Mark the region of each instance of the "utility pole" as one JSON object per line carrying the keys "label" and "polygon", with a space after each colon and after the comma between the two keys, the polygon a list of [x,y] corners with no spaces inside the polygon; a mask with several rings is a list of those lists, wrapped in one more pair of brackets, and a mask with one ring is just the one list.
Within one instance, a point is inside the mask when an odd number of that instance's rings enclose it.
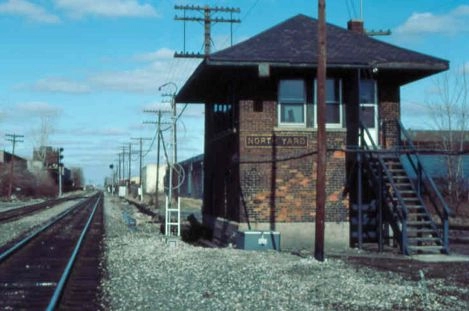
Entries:
{"label": "utility pole", "polygon": [[[122,157],[122,168],[121,173],[123,184],[123,185],[127,190],[127,186],[130,182],[130,178],[127,184],[126,179],[126,156],[127,152],[126,147],[127,146],[123,145],[121,147],[122,153],[121,151]],[[130,153],[129,156],[130,158]],[[130,165],[130,160],[129,163]],[[127,196],[127,193],[126,194]]]}
{"label": "utility pole", "polygon": [[130,138],[133,140],[138,140],[139,142],[139,191],[141,192],[140,195],[140,201],[144,200],[143,199],[142,177],[142,167],[143,153],[142,148],[143,150],[143,140],[151,140],[151,138],[147,138],[140,137],[136,138]]}
{"label": "utility pole", "polygon": [[10,134],[5,134],[6,138],[6,140],[12,142],[12,156],[10,162],[9,182],[8,193],[8,197],[11,198],[12,192],[13,181],[14,171],[14,167],[15,149],[16,143],[25,142],[21,139],[24,138],[24,135]]}
{"label": "utility pole", "polygon": [[171,106],[172,118],[172,123],[171,121],[172,126],[173,136],[173,162],[177,164],[177,128],[176,124],[177,118],[177,112],[175,99],[178,88],[176,84],[172,82],[169,82],[164,84],[157,89],[161,91],[164,88],[168,86],[173,86],[175,89],[173,93],[163,93],[162,96],[165,97],[170,97],[169,101]]}
{"label": "utility pole", "polygon": [[161,121],[163,112],[164,113],[168,113],[171,111],[161,110],[144,110],[144,112],[149,113],[156,113],[157,115],[157,121],[146,121],[143,123],[148,124],[156,124],[157,126],[156,134],[157,136],[157,156],[156,175],[155,196],[155,208],[159,210],[159,181],[160,159],[160,142],[162,138],[162,134],[161,125],[165,124],[169,125],[169,123],[162,123]]}
{"label": "utility pole", "polygon": [[120,185],[121,175],[121,153],[118,153],[118,167],[117,171],[118,179],[117,183]]}
{"label": "utility pole", "polygon": [[[175,15],[175,20],[184,21],[184,51],[181,53],[175,53],[174,57],[199,58],[206,58],[210,54],[211,48],[211,27],[212,23],[228,23],[232,24],[242,22],[238,19],[233,19],[232,16],[233,13],[240,13],[240,8],[216,7],[202,6],[186,5],[182,6],[177,4],[175,7],[176,10],[183,10],[183,17]],[[186,21],[203,22],[204,26],[204,54],[196,53],[189,53],[185,51],[186,33],[186,29],[185,25]],[[186,17],[186,11],[197,11],[203,14],[203,17]],[[230,13],[230,19],[223,18],[213,17],[213,14],[221,12],[224,13]],[[232,28],[231,26],[231,43],[232,41]]]}
{"label": "utility pole", "polygon": [[326,202],[326,169],[327,147],[327,140],[325,124],[326,122],[326,39],[326,15],[325,9],[326,5],[325,0],[318,0],[318,54],[317,77],[317,101],[318,105],[317,110],[317,120],[318,124],[317,135],[317,165],[316,188],[316,210],[315,233],[315,251],[314,255],[316,260],[320,261],[324,261],[325,206]]}
{"label": "utility pole", "polygon": [[132,152],[131,143],[128,144],[129,151],[128,168],[128,194],[132,193],[131,192],[131,164]]}

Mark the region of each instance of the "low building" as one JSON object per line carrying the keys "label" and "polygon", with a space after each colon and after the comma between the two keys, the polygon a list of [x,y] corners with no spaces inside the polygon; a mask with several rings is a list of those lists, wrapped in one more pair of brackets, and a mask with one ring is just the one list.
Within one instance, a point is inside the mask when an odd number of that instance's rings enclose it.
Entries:
{"label": "low building", "polygon": [[160,165],[158,169],[157,164],[148,164],[142,168],[142,188],[143,194],[154,194],[157,186],[157,174],[158,176],[158,192],[162,193],[164,188],[164,178],[166,171],[166,165]]}
{"label": "low building", "polygon": [[[177,103],[205,104],[205,118],[203,222],[214,229],[214,236],[222,243],[229,243],[239,233],[255,230],[280,232],[282,248],[312,248],[315,240],[317,160],[317,88],[316,77],[318,54],[318,20],[302,15],[298,15],[234,46],[207,56],[196,69],[176,96]],[[448,69],[448,61],[385,43],[365,35],[362,21],[349,21],[347,30],[327,23],[327,70],[326,93],[327,164],[325,225],[326,229],[326,248],[360,247],[367,238],[366,210],[378,202],[379,208],[390,208],[383,214],[374,213],[369,238],[382,244],[386,225],[391,224],[404,253],[409,253],[406,219],[390,219],[392,213],[404,214],[405,204],[395,205],[395,194],[387,192],[385,198],[379,197],[383,190],[379,178],[373,175],[373,165],[388,165],[381,157],[398,149],[401,133],[400,119],[401,115],[400,87]]]}
{"label": "low building", "polygon": [[25,159],[18,156],[5,151],[0,151],[0,167],[2,167],[8,164],[12,161],[14,162],[15,166],[15,168],[22,169],[27,169],[28,165],[28,161]]}
{"label": "low building", "polygon": [[203,197],[204,169],[203,171],[204,163],[204,155],[199,155],[178,163],[178,169],[182,170],[182,180],[178,190],[179,196],[184,197],[198,199],[202,199]]}

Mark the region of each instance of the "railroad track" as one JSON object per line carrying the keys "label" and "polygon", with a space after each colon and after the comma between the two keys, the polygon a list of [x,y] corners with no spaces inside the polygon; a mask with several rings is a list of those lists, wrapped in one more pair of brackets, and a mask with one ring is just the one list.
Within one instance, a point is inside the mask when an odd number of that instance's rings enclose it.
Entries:
{"label": "railroad track", "polygon": [[0,250],[0,310],[52,310],[56,309],[95,310],[101,310],[98,297],[98,287],[101,275],[99,269],[101,257],[101,244],[103,233],[103,193],[98,194],[78,203],[73,207],[21,240],[4,249]]}
{"label": "railroad track", "polygon": [[45,209],[52,207],[61,203],[65,201],[78,199],[75,195],[70,197],[67,197],[56,199],[51,200],[35,204],[27,205],[26,206],[13,208],[5,211],[0,212],[0,223],[3,223],[15,220],[20,218]]}

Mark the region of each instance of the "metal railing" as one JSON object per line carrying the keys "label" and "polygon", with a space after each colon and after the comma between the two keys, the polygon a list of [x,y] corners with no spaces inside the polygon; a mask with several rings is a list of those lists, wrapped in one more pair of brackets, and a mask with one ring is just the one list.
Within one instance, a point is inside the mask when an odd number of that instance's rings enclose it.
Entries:
{"label": "metal railing", "polygon": [[[374,142],[368,130],[364,125],[360,123],[360,128],[359,137],[364,156],[362,158],[368,170],[369,174],[373,181],[374,191],[378,198],[377,198],[380,211],[380,215],[386,214],[392,228],[396,237],[400,243],[401,251],[406,254],[408,253],[407,249],[408,243],[407,226],[408,210],[400,191],[392,178],[392,174],[384,162],[383,155],[391,153],[389,151],[383,150],[379,150],[377,146]],[[390,210],[383,209],[382,204],[385,202]],[[386,180],[388,187],[384,187],[384,180]],[[367,145],[367,138],[371,145]],[[378,165],[373,169],[374,163]],[[380,249],[382,248],[381,241],[380,242]],[[379,224],[382,225],[382,219]],[[379,226],[379,230],[383,229]],[[399,228],[399,222],[401,225]]]}
{"label": "metal railing", "polygon": [[[453,214],[440,192],[435,183],[424,167],[418,152],[407,131],[399,120],[395,120],[399,129],[399,136],[398,151],[399,155],[404,155],[409,162],[411,168],[416,175],[416,185],[417,193],[421,199],[423,194],[427,194],[428,201],[432,206],[441,221],[439,230],[442,236],[444,252],[449,253],[449,217]],[[434,226],[438,227],[436,222]]]}

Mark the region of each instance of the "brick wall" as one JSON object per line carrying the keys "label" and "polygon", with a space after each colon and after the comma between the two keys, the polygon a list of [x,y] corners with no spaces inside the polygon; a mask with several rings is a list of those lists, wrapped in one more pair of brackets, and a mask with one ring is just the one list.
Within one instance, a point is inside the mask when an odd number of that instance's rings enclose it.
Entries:
{"label": "brick wall", "polygon": [[381,121],[381,139],[383,147],[387,148],[391,148],[399,144],[399,137],[400,133],[396,120],[400,120],[400,97],[399,86],[387,84],[388,85],[380,85],[379,94],[379,113]]}
{"label": "brick wall", "polygon": [[[238,152],[238,141],[236,133],[232,128],[233,120],[225,119],[225,124],[219,124],[219,120],[214,117],[214,113],[210,104],[206,104],[205,131],[204,173],[203,180],[204,184],[202,213],[215,217],[220,217],[231,220],[237,221],[239,217],[239,194],[238,171],[234,169],[233,164]],[[225,130],[219,130],[220,128]]]}
{"label": "brick wall", "polygon": [[[240,221],[259,222],[306,222],[315,220],[316,166],[316,131],[311,129],[287,130],[275,129],[276,123],[276,101],[265,101],[261,104],[253,101],[240,101],[239,128],[240,151],[239,160],[240,195],[242,199],[240,203]],[[328,148],[327,187],[327,200],[326,215],[327,221],[347,221],[347,203],[343,200],[342,195],[345,179],[345,156],[344,149],[346,136],[344,131],[328,132]]]}

